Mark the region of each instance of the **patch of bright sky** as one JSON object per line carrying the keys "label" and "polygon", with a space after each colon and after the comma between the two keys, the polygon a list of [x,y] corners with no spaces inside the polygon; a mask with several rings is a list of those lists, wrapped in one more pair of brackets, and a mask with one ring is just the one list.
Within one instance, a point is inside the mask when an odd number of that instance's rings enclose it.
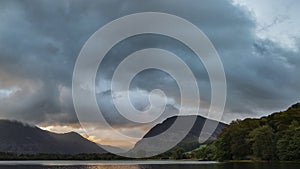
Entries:
{"label": "patch of bright sky", "polygon": [[300,21],[299,17],[300,1],[298,0],[233,0],[233,4],[243,6],[251,12],[256,19],[257,25],[256,33],[259,38],[266,39],[270,40],[278,44],[282,47],[296,52],[299,50],[300,28]]}
{"label": "patch of bright sky", "polygon": [[19,89],[14,88],[12,89],[0,89],[0,99],[9,97],[13,94],[19,90]]}
{"label": "patch of bright sky", "polygon": [[144,134],[145,130],[143,132],[141,128],[131,128],[117,129],[122,131],[123,129],[124,133],[131,132],[135,132],[139,134],[139,137],[135,138],[126,137],[126,139],[118,137],[114,137],[112,134],[111,130],[90,128],[87,130],[92,130],[94,134],[95,135],[87,135],[86,133],[86,129],[83,129],[77,126],[67,126],[69,125],[63,126],[57,125],[54,125],[50,126],[37,126],[41,129],[56,133],[63,134],[63,133],[76,132],[85,138],[96,143],[98,143],[102,145],[110,145],[114,146],[119,147],[125,150],[128,150],[134,146],[136,142],[140,140]]}

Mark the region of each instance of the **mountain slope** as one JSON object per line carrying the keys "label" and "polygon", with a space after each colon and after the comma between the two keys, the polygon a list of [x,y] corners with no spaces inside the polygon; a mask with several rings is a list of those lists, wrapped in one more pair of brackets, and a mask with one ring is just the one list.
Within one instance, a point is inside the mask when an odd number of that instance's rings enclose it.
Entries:
{"label": "mountain slope", "polygon": [[[144,150],[151,150],[155,151],[156,148],[159,147],[157,144],[162,145],[168,145],[168,141],[170,141],[169,139],[175,138],[179,133],[183,133],[185,129],[183,128],[192,122],[196,117],[196,120],[193,126],[186,136],[183,140],[179,142],[175,148],[182,148],[186,151],[189,151],[199,147],[200,143],[199,142],[200,133],[206,120],[211,124],[216,124],[217,126],[216,130],[212,133],[204,133],[210,135],[211,135],[209,140],[208,141],[216,139],[218,135],[226,125],[226,124],[207,119],[201,116],[177,116],[166,119],[164,122],[155,126],[139,141],[131,151],[133,153],[137,153]],[[176,120],[179,120],[181,125],[179,128],[177,128],[169,133],[168,136],[162,138],[156,142],[147,141],[147,138],[152,138],[150,137],[156,136],[162,133],[168,129],[173,125]]]}
{"label": "mountain slope", "polygon": [[106,151],[101,148],[96,144],[84,138],[78,134],[74,132],[64,134],[60,134],[52,133],[48,131],[41,130],[40,128],[31,126],[14,121],[0,120],[0,152],[7,152],[23,154],[34,154],[38,153],[59,154],[68,154],[91,153],[105,153]]}

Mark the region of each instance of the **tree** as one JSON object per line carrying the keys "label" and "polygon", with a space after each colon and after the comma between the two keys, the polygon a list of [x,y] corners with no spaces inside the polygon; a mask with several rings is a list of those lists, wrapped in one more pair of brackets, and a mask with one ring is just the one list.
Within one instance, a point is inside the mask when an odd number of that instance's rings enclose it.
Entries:
{"label": "tree", "polygon": [[266,125],[259,127],[250,132],[247,141],[249,145],[250,143],[252,151],[255,158],[263,160],[272,160],[276,158],[276,154],[275,147],[276,149],[275,142],[275,135],[272,128]]}
{"label": "tree", "polygon": [[172,152],[172,158],[175,159],[183,159],[184,157],[184,149],[182,148],[178,148]]}
{"label": "tree", "polygon": [[238,120],[233,122],[227,127],[221,133],[216,141],[217,152],[216,155],[218,160],[233,160],[246,159],[251,153],[251,146],[246,142],[246,138],[251,131],[256,128],[259,127],[260,122],[256,119],[247,119],[242,121]]}
{"label": "tree", "polygon": [[216,153],[216,159],[220,161],[229,160],[233,159],[232,158],[231,149],[230,139],[231,141],[230,132],[230,127],[225,127],[222,132],[218,137],[216,141],[214,142],[217,150]]}
{"label": "tree", "polygon": [[192,152],[193,153],[193,157],[194,157],[201,160],[208,161],[213,161],[217,160],[216,155],[217,149],[215,145],[216,144],[210,143],[206,145],[202,145],[197,149]]}
{"label": "tree", "polygon": [[280,160],[285,161],[293,161],[300,160],[300,126],[298,122],[297,121],[293,121],[292,123],[286,131],[281,135],[279,140],[277,142],[277,153]]}

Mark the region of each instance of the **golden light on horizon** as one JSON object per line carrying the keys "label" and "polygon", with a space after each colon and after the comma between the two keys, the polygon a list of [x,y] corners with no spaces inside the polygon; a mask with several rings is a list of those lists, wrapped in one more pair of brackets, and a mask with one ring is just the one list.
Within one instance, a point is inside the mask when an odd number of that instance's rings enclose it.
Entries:
{"label": "golden light on horizon", "polygon": [[[121,148],[125,150],[131,149],[140,138],[132,138],[134,139],[125,141],[121,139],[123,138],[120,138],[114,137],[110,135],[111,131],[109,130],[98,129],[94,129],[98,136],[94,135],[87,135],[85,131],[81,128],[80,128],[72,126],[63,125],[65,126],[57,125],[51,125],[47,126],[37,126],[40,128],[43,130],[44,130],[56,133],[61,134],[72,132],[75,132],[79,134],[83,137],[91,141],[101,145],[105,145],[117,147]],[[144,133],[146,130],[143,128],[139,128],[140,131]],[[130,131],[133,130],[137,130],[134,128],[132,129],[126,129]],[[123,130],[125,129],[121,129],[119,130]]]}

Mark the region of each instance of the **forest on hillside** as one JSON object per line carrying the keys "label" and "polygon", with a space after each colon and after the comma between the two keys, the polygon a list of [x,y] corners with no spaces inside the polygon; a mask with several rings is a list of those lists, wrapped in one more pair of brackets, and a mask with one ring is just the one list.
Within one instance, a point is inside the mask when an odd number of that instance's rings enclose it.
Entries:
{"label": "forest on hillside", "polygon": [[287,111],[272,114],[266,117],[263,117],[259,119],[249,119],[233,121],[231,124],[224,128],[222,132],[215,141],[205,145],[200,146],[199,148],[191,152],[189,156],[202,160],[215,160],[219,161],[236,160],[263,160],[270,161],[274,160],[287,161],[300,161],[300,105],[299,103],[292,106]]}

